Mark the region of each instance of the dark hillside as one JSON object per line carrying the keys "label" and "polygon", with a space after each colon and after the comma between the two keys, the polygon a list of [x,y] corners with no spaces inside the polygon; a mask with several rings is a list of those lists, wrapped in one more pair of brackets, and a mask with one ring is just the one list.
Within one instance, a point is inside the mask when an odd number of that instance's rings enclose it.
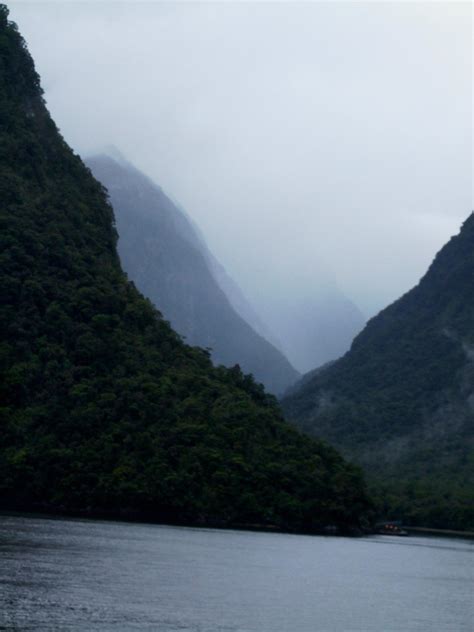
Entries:
{"label": "dark hillside", "polygon": [[0,209],[1,213],[0,408],[0,507],[95,514],[130,515],[183,523],[210,524],[261,523],[283,528],[316,530],[330,523],[347,529],[363,522],[369,506],[359,471],[345,462],[333,449],[303,436],[283,422],[274,399],[238,369],[214,369],[205,351],[187,346],[126,278],[118,261],[112,211],[103,189],[65,143],[46,110],[32,60],[4,5],[0,5]]}
{"label": "dark hillside", "polygon": [[376,483],[388,511],[405,517],[415,523],[442,527],[463,528],[474,525],[474,216],[470,214],[459,233],[440,251],[426,274],[417,286],[370,321],[344,357],[300,384],[284,402],[286,414],[301,429],[332,442],[365,467]]}

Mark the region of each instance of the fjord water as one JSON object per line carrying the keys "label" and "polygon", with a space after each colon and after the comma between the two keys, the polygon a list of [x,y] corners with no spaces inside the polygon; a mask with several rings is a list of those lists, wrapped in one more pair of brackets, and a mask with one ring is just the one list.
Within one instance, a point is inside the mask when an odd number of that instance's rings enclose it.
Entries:
{"label": "fjord water", "polygon": [[414,630],[459,632],[473,629],[473,585],[474,547],[472,541],[440,538],[376,536],[358,539],[184,528],[112,522],[52,519],[18,516],[0,516],[0,630],[138,630],[212,632],[410,631]]}

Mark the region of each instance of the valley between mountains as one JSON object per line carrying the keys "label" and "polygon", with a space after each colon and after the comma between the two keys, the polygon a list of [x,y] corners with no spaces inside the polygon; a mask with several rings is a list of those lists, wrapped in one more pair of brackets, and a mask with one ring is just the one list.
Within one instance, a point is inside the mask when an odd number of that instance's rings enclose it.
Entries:
{"label": "valley between mountains", "polygon": [[474,529],[474,214],[469,215],[457,234],[440,250],[420,283],[369,321],[337,287],[311,293],[304,305],[289,305],[267,323],[211,251],[189,212],[122,156],[99,154],[82,160],[67,144],[48,112],[34,62],[5,5],[0,5],[0,133],[1,291],[0,508],[90,516],[121,517],[175,524],[228,527],[242,526],[302,532],[358,534],[369,530],[378,519],[400,520],[409,525],[461,530]]}

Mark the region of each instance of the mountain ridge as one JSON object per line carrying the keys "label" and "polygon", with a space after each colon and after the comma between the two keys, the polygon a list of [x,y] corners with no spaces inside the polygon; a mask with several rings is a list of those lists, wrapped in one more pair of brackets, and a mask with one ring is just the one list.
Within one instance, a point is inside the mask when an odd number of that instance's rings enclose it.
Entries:
{"label": "mountain ridge", "polygon": [[364,466],[380,489],[387,511],[404,515],[417,525],[427,520],[431,525],[462,528],[473,523],[472,501],[474,489],[474,368],[472,348],[474,341],[474,219],[472,212],[459,231],[439,252],[425,275],[416,286],[369,321],[345,356],[294,389],[282,404],[286,415],[298,428],[335,444],[346,456]]}
{"label": "mountain ridge", "polygon": [[235,310],[212,269],[213,257],[203,239],[185,213],[150,179],[134,167],[122,164],[107,156],[96,156],[85,160],[93,173],[107,188],[114,211],[119,235],[118,248],[123,267],[140,291],[151,300],[189,344],[209,348],[214,361],[225,366],[240,365],[245,373],[251,373],[273,393],[280,394],[300,376],[278,349],[255,331]]}

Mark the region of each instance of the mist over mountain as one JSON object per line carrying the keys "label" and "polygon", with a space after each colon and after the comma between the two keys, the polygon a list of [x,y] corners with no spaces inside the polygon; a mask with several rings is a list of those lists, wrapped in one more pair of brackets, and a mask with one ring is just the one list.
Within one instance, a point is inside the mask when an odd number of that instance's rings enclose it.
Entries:
{"label": "mist over mountain", "polygon": [[281,348],[292,363],[300,372],[305,373],[340,357],[349,349],[353,339],[362,329],[366,320],[360,309],[333,284],[320,282],[323,272],[316,273],[314,284],[308,283],[306,289],[293,294],[289,292],[286,301],[270,302],[265,314],[271,328],[281,342]]}
{"label": "mist over mountain", "polygon": [[177,332],[184,336],[188,344],[209,348],[214,362],[228,366],[239,364],[245,373],[251,373],[273,393],[280,394],[297,379],[298,374],[279,350],[255,331],[240,314],[248,314],[254,323],[259,321],[236,285],[209,251],[202,236],[184,212],[151,180],[125,161],[105,155],[88,158],[87,163],[95,176],[108,189],[114,210],[119,237],[118,250],[124,269],[140,291],[152,301]]}
{"label": "mist over mountain", "polygon": [[464,223],[460,232],[443,247],[418,285],[371,320],[355,340],[349,352],[341,359],[322,370],[306,376],[284,401],[285,414],[300,429],[334,443],[347,456],[363,465],[377,488],[386,513],[406,518],[416,524],[471,529],[474,525],[474,335],[474,213]]}
{"label": "mist over mountain", "polygon": [[299,298],[311,296],[315,284],[328,278],[317,274],[323,261],[342,291],[370,318],[418,282],[434,255],[458,227],[472,203],[472,8],[469,2],[146,2],[32,2],[12,2],[11,15],[18,21],[41,70],[49,108],[69,144],[82,156],[92,155],[109,142],[118,145],[130,161],[181,202],[202,229],[211,250],[242,289],[269,329],[266,294],[284,307],[293,291],[294,279],[308,271]]}
{"label": "mist over mountain", "polygon": [[262,319],[243,293],[241,289],[218,260],[214,256],[205,245],[204,254],[206,254],[210,269],[215,279],[226,295],[233,308],[257,333],[268,341],[275,347],[283,353],[283,345],[276,335]]}

